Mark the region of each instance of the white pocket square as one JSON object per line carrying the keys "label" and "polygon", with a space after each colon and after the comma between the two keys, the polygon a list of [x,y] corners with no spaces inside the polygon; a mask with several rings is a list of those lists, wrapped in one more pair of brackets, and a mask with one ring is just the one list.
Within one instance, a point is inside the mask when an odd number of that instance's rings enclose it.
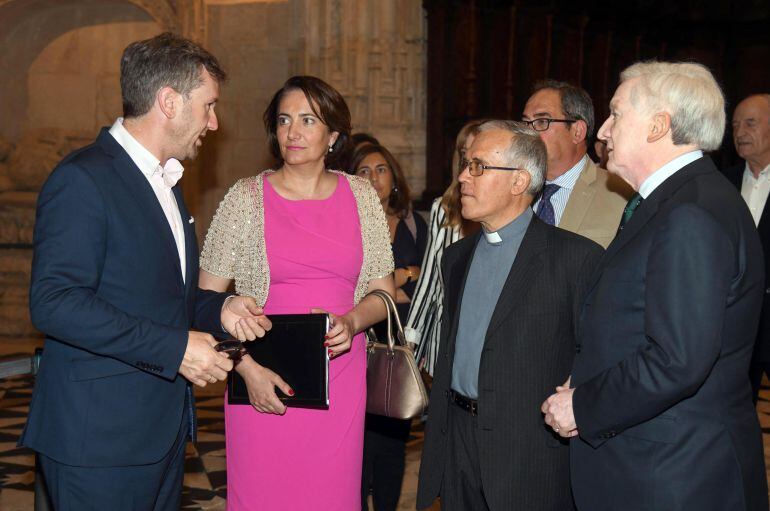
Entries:
{"label": "white pocket square", "polygon": [[189,225],[194,223],[194,217],[191,216],[188,220]]}

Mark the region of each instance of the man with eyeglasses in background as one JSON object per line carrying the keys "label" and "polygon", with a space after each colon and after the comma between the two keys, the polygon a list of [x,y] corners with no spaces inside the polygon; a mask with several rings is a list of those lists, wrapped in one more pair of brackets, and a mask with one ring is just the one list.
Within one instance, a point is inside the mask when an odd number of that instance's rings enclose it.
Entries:
{"label": "man with eyeglasses in background", "polygon": [[528,510],[563,511],[573,510],[569,479],[568,443],[542,426],[541,398],[567,378],[575,354],[574,317],[593,269],[603,252],[599,245],[585,238],[548,225],[536,218],[530,206],[542,187],[547,163],[546,147],[535,131],[518,122],[489,120],[480,126],[458,177],[461,188],[462,217],[481,223],[482,230],[447,247],[442,261],[445,301],[418,487],[417,508],[426,508],[440,495],[442,511]]}
{"label": "man with eyeglasses in background", "polygon": [[588,144],[594,129],[594,110],[591,98],[584,89],[567,83],[553,80],[545,80],[535,84],[533,93],[526,103],[522,116],[523,121],[537,131],[547,147],[548,157],[546,181],[542,192],[532,205],[536,215],[545,222],[590,238],[606,248],[615,236],[624,207],[633,192],[625,182],[596,165],[587,155]]}

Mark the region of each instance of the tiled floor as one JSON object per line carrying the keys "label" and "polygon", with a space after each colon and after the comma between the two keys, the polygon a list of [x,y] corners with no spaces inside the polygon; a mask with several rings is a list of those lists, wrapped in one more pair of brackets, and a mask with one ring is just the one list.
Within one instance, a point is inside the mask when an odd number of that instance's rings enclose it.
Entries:
{"label": "tiled floor", "polygon": [[[182,510],[221,510],[225,509],[226,485],[223,405],[224,383],[196,390],[199,429],[198,442],[194,445],[188,444],[187,450]],[[16,443],[25,422],[32,391],[32,376],[24,376],[0,380],[0,511],[25,511],[34,509],[34,455],[26,449],[17,448]],[[399,509],[415,509],[416,485],[422,442],[422,424],[416,422],[407,450],[407,467]]]}
{"label": "tiled floor", "polygon": [[[198,389],[197,398],[199,433],[196,446],[188,444],[183,495],[183,510],[224,510],[226,495],[226,481],[223,421],[223,384]],[[32,390],[32,379],[29,375],[0,380],[0,511],[25,511],[33,509],[34,457],[30,451],[15,447],[25,421]],[[407,450],[407,465],[399,510],[415,509],[416,483],[422,444],[422,425],[415,422]],[[763,433],[767,464],[770,468],[770,388],[766,387],[762,390],[758,411]]]}

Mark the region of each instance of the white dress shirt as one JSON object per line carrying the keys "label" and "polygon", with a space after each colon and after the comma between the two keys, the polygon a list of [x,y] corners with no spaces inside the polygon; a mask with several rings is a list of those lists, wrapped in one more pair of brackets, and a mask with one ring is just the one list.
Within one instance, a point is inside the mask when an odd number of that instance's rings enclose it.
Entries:
{"label": "white dress shirt", "polygon": [[670,161],[651,174],[640,186],[638,193],[645,199],[659,186],[667,179],[682,168],[696,160],[703,157],[702,150],[695,150],[684,154]]}
{"label": "white dress shirt", "polygon": [[766,166],[756,178],[746,162],[742,181],[741,194],[749,208],[756,225],[759,223],[770,192],[770,165]]}
{"label": "white dress shirt", "polygon": [[123,117],[116,120],[109,131],[115,140],[120,144],[140,170],[151,186],[163,210],[174,238],[178,253],[183,281],[186,279],[185,236],[181,216],[178,205],[172,191],[172,186],[164,177],[164,172],[168,171],[172,173],[181,175],[182,167],[180,162],[172,158],[168,160],[164,169],[157,158],[137,141],[123,126]]}

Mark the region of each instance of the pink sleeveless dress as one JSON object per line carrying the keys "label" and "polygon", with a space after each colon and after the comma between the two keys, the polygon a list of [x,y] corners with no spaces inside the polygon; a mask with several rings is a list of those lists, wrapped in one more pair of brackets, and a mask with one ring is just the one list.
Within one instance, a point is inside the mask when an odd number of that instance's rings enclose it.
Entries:
{"label": "pink sleeveless dress", "polygon": [[[232,511],[251,510],[330,510],[341,511],[361,509],[360,495],[366,386],[365,341],[360,333],[353,339],[351,351],[330,360],[330,406],[328,410],[289,408],[284,416],[260,413],[249,406],[225,406],[227,471],[227,509]],[[264,180],[265,237],[270,275],[270,284],[265,314],[309,313],[311,308],[321,308],[338,315],[346,313],[354,306],[354,294],[363,259],[360,223],[355,199],[345,176],[338,176],[337,188],[328,199],[295,201],[284,199]]]}

